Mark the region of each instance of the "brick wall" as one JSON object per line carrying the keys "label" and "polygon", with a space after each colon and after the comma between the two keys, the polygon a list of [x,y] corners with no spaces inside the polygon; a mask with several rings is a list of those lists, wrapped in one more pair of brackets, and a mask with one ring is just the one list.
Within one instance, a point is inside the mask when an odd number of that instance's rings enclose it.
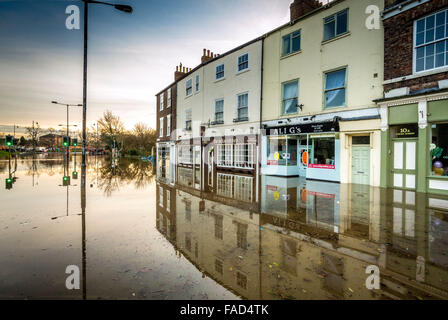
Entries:
{"label": "brick wall", "polygon": [[[385,20],[384,21],[385,38],[384,55],[384,79],[388,80],[407,76],[413,74],[413,43],[414,21],[448,6],[448,0],[433,0]],[[444,79],[448,78],[448,73],[443,73],[430,76],[389,84],[385,86],[385,92],[395,88],[406,87],[411,87],[411,91],[436,86],[438,80]]]}
{"label": "brick wall", "polygon": [[[177,91],[177,85],[175,82],[171,87],[171,107],[167,108],[167,92],[169,88],[164,91],[164,107],[162,111],[160,111],[160,94],[156,96],[156,108],[157,112],[156,113],[157,117],[156,121],[157,137],[162,141],[170,141],[170,137],[166,137],[167,120],[166,116],[171,114],[171,133],[176,129],[176,113]],[[160,137],[160,118],[164,116],[164,130],[163,135],[164,136]]]}

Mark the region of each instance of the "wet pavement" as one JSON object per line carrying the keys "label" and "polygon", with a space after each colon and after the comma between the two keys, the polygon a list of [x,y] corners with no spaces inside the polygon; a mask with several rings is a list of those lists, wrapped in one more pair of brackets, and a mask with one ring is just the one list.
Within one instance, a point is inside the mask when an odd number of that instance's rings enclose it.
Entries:
{"label": "wet pavement", "polygon": [[[176,184],[157,177],[149,162],[123,159],[118,163],[103,157],[89,157],[86,171],[86,186],[82,188],[80,158],[72,157],[68,166],[60,159],[41,156],[36,159],[18,160],[15,183],[7,190],[8,162],[0,160],[0,204],[0,298],[9,299],[340,299],[448,299],[448,198],[411,192],[304,180],[300,178],[260,177],[242,174],[219,172],[214,176],[214,185],[203,188],[197,182],[192,168],[177,168]],[[81,290],[68,290],[65,285],[68,265],[78,266],[81,271]],[[368,289],[366,268],[374,266],[379,272],[379,288]]]}

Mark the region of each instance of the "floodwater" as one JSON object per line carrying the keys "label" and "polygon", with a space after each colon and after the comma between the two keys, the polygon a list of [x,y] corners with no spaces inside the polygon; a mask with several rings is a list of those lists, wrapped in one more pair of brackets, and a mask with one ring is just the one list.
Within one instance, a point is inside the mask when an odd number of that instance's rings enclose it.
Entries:
{"label": "floodwater", "polygon": [[[124,159],[118,162],[102,157],[89,157],[85,172],[86,186],[81,186],[83,177],[79,157],[72,156],[68,164],[62,160],[41,156],[36,159],[21,159],[17,164],[14,183],[8,185],[9,171],[8,162],[0,159],[0,299],[301,299],[448,299],[448,198],[412,192],[268,176],[256,176],[215,172],[208,187],[201,186],[197,172],[190,168],[177,168],[176,183],[157,177],[150,163]],[[66,284],[68,266],[76,266],[79,270],[80,289],[68,290]]]}

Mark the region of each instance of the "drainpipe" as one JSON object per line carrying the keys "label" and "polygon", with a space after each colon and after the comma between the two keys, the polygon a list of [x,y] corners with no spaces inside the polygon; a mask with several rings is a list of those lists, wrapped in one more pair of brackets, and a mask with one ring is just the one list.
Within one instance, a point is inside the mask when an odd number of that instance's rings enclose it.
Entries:
{"label": "drainpipe", "polygon": [[258,188],[258,212],[261,212],[261,183],[260,179],[261,171],[261,162],[262,148],[261,144],[262,130],[262,114],[263,92],[263,81],[264,67],[263,69],[264,63],[264,42],[265,36],[264,36],[261,41],[262,41],[261,48],[261,61],[260,80],[260,102],[259,125],[259,133],[257,138],[258,140],[258,160],[257,158],[258,166],[258,173],[256,176],[258,183],[257,190]]}

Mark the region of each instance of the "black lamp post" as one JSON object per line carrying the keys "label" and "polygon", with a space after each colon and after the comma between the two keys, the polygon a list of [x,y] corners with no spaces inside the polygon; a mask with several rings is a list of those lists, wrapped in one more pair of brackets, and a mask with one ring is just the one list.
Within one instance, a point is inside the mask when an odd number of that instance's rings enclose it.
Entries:
{"label": "black lamp post", "polygon": [[133,9],[130,5],[114,4],[100,1],[92,0],[82,0],[84,3],[84,57],[83,80],[83,111],[82,146],[82,166],[84,167],[86,164],[86,142],[87,138],[86,125],[87,101],[87,59],[88,37],[88,4],[100,4],[104,5],[113,6],[117,10],[122,11],[126,13],[133,13]]}

